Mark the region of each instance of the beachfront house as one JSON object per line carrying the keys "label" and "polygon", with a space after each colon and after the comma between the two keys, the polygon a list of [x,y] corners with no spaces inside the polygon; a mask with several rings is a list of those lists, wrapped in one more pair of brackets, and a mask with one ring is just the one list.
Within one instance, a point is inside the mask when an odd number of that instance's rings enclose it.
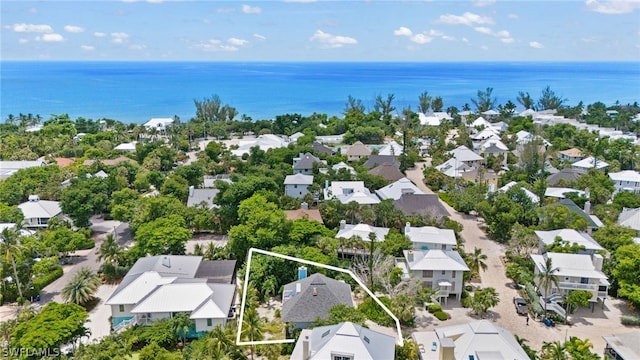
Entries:
{"label": "beachfront house", "polygon": [[224,326],[228,320],[235,316],[232,307],[235,295],[235,260],[213,261],[203,260],[202,256],[160,255],[138,259],[105,303],[111,307],[112,328],[116,331],[131,325],[147,325],[159,320],[173,317],[178,313],[187,313],[195,323],[187,335],[192,338],[198,337],[220,325]]}
{"label": "beachfront house", "polygon": [[22,225],[24,228],[33,229],[45,229],[50,219],[57,217],[62,217],[62,210],[58,201],[41,200],[38,195],[30,195],[27,202],[22,203],[17,206],[22,211],[24,218]]}
{"label": "beachfront house", "polygon": [[299,199],[302,198],[309,193],[309,188],[313,183],[313,176],[300,173],[296,173],[295,175],[287,175],[284,181],[285,191],[285,195],[288,196]]}
{"label": "beachfront house", "polygon": [[440,326],[432,331],[413,332],[412,337],[419,347],[421,360],[480,360],[487,359],[496,360],[500,359],[509,360],[529,360],[529,357],[511,332],[487,320],[477,320],[466,323],[448,326]]}
{"label": "beachfront house", "polygon": [[298,280],[284,285],[282,297],[282,309],[281,313],[283,322],[291,324],[296,329],[303,329],[309,327],[317,318],[324,319],[329,316],[329,311],[334,305],[343,304],[349,307],[354,307],[353,303],[350,285],[344,282],[333,279],[319,273],[313,274],[307,277],[307,270],[305,266],[298,269]]}
{"label": "beachfront house", "polygon": [[394,337],[371,330],[350,322],[343,322],[338,324],[302,330],[291,356],[291,360],[391,360],[395,358],[395,341]]}
{"label": "beachfront house", "polygon": [[610,173],[608,174],[610,178],[614,181],[614,186],[616,191],[627,191],[636,193],[640,193],[640,174],[638,171],[630,170],[622,170],[624,171]]}

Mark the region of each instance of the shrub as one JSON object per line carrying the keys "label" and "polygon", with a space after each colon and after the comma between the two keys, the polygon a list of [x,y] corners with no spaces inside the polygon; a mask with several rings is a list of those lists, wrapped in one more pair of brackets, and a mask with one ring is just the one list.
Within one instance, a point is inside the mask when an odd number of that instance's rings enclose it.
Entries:
{"label": "shrub", "polygon": [[[367,298],[358,306],[358,310],[366,316],[370,320],[382,326],[394,326],[395,324],[394,320],[375,302],[371,298]],[[388,307],[391,307],[391,303],[388,297],[380,297],[379,300]]]}
{"label": "shrub", "polygon": [[433,313],[432,314],[439,311],[442,311],[442,308],[440,304],[430,304],[427,309],[429,313]]}
{"label": "shrub", "polygon": [[438,319],[438,320],[443,321],[447,320],[449,318],[448,314],[442,311],[437,311],[432,314]]}
{"label": "shrub", "polygon": [[531,309],[534,314],[539,316],[544,315],[544,310],[542,306],[540,305],[539,301],[539,297],[536,292],[532,284],[527,284],[525,287],[525,291],[531,306]]}
{"label": "shrub", "polygon": [[63,270],[61,266],[57,266],[50,271],[50,272],[43,276],[33,280],[33,287],[35,292],[37,293],[41,290],[46,286],[59,278],[63,275]]}
{"label": "shrub", "polygon": [[438,192],[438,197],[443,201],[449,205],[449,206],[454,207],[454,203],[449,193],[442,192]]}
{"label": "shrub", "polygon": [[621,318],[621,322],[623,325],[634,326],[640,326],[640,317],[628,316],[622,316]]}

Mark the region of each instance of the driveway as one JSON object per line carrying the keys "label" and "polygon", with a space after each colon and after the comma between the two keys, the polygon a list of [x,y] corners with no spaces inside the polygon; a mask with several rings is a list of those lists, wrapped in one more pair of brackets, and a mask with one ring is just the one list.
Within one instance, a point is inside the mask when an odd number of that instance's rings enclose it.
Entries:
{"label": "driveway", "polygon": [[[526,317],[517,315],[512,300],[518,293],[512,286],[512,281],[506,277],[504,264],[502,260],[505,253],[505,246],[487,238],[484,232],[480,227],[476,217],[457,212],[447,204],[441,200],[442,205],[451,213],[450,218],[460,223],[464,227],[460,235],[464,241],[464,250],[471,253],[476,247],[481,249],[483,254],[487,255],[487,271],[481,271],[481,287],[494,287],[499,294],[501,303],[490,310],[494,322],[512,332],[513,334],[528,340],[527,344],[534,349],[540,349],[543,342],[564,341],[571,336],[589,339],[594,346],[593,351],[598,354],[603,354],[605,343],[602,336],[620,332],[631,332],[632,328],[621,325],[619,316],[630,313],[622,301],[615,299],[608,299],[604,306],[597,305],[592,313],[590,309],[580,309],[572,316],[575,324],[571,326],[558,325],[553,328],[548,328],[543,324],[530,319],[528,327],[526,323]],[[422,168],[423,163],[417,163],[415,169],[407,170],[405,175],[414,182],[419,188],[427,193],[434,193],[424,183]],[[441,326],[446,326],[448,322],[444,322]]]}

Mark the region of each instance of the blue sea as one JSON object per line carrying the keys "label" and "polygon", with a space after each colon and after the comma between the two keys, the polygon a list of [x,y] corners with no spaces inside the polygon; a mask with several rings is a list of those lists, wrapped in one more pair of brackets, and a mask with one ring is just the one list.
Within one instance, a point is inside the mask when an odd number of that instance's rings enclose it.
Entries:
{"label": "blue sea", "polygon": [[515,103],[519,91],[529,92],[533,99],[538,99],[542,90],[548,85],[557,94],[567,99],[566,105],[575,105],[582,100],[586,105],[600,100],[608,105],[640,102],[640,62],[560,62],[449,62],[445,63],[375,62],[87,62],[41,62],[1,61],[0,66],[0,119],[5,120],[9,114],[40,114],[45,120],[52,114],[69,114],[73,119],[80,117],[95,119],[108,118],[130,123],[142,123],[153,117],[170,117],[176,115],[186,121],[195,115],[194,101],[217,94],[222,101],[255,120],[271,119],[280,114],[297,113],[307,116],[315,112],[340,116],[349,95],[361,100],[370,111],[377,95],[395,94],[393,104],[400,110],[408,105],[416,111],[419,95],[424,91],[443,98],[445,109],[450,106],[462,107],[476,97],[477,91],[491,87],[499,105],[510,100]]}

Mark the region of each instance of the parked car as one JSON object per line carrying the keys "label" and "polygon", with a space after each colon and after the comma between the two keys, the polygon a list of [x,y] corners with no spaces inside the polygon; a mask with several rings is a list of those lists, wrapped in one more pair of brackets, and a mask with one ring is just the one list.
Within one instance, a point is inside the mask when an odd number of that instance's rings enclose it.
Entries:
{"label": "parked car", "polygon": [[516,310],[519,315],[528,315],[528,309],[526,300],[522,298],[514,298],[514,303]]}

